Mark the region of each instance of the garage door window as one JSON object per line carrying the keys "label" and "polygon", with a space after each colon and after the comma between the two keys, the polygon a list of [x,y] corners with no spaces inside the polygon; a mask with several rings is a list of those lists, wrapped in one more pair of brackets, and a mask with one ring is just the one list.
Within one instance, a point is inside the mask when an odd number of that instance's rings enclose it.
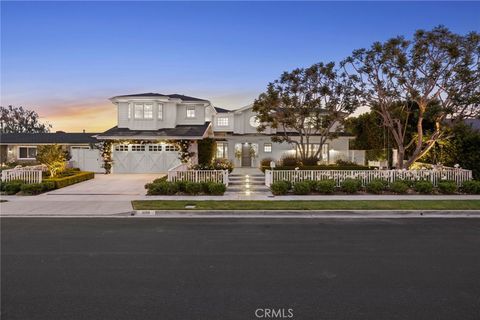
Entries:
{"label": "garage door window", "polygon": [[149,151],[154,152],[161,152],[162,150],[162,146],[160,145],[150,145],[149,147]]}
{"label": "garage door window", "polygon": [[116,145],[115,147],[115,151],[124,151],[122,152],[128,151],[128,145]]}
{"label": "garage door window", "polygon": [[173,145],[166,145],[165,150],[166,151],[177,151],[179,150],[177,146]]}
{"label": "garage door window", "polygon": [[131,151],[138,152],[145,151],[145,146],[143,145],[132,145]]}

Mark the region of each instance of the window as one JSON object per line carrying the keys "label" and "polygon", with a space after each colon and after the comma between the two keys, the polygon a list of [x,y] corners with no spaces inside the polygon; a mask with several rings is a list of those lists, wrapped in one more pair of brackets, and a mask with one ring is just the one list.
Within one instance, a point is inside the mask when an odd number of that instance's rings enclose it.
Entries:
{"label": "window", "polygon": [[128,119],[131,119],[132,115],[132,111],[133,107],[132,109],[132,104],[129,103],[128,106],[128,112],[127,110],[128,114]]}
{"label": "window", "polygon": [[186,117],[189,118],[195,118],[195,107],[193,106],[187,106],[186,113]]}
{"label": "window", "polygon": [[175,145],[166,145],[165,147],[165,151],[179,151],[179,148]]}
{"label": "window", "polygon": [[227,126],[229,125],[229,121],[228,117],[218,117],[217,120],[217,125],[220,126]]}
{"label": "window", "polygon": [[19,154],[18,159],[36,159],[37,149],[36,147],[19,147]]}
{"label": "window", "polygon": [[228,143],[219,142],[217,143],[216,158],[228,158]]}
{"label": "window", "polygon": [[153,105],[151,104],[144,104],[143,114],[143,118],[146,119],[152,119],[153,117]]}
{"label": "window", "polygon": [[138,152],[141,151],[145,151],[145,145],[132,145],[132,146],[131,150],[134,151]]}
{"label": "window", "polygon": [[137,119],[152,119],[153,117],[153,105],[151,104],[135,104],[134,107],[134,118]]}
{"label": "window", "polygon": [[154,152],[161,152],[162,150],[162,145],[149,145],[149,151]]}
{"label": "window", "polygon": [[163,104],[158,104],[158,109],[157,118],[161,120],[163,119]]}
{"label": "window", "polygon": [[264,146],[264,152],[267,153],[271,153],[272,151],[272,143],[265,143]]}
{"label": "window", "polygon": [[115,151],[120,151],[125,152],[123,151],[128,151],[128,145],[116,145],[115,147]]}

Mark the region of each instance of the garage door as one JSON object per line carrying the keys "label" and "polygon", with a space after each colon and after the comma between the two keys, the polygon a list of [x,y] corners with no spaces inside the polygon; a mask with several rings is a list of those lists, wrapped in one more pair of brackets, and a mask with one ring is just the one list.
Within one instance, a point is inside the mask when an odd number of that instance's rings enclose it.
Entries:
{"label": "garage door", "polygon": [[112,171],[114,173],[154,173],[165,172],[176,165],[180,164],[178,149],[177,146],[165,144],[125,144],[123,145],[115,145],[112,155],[113,164]]}
{"label": "garage door", "polygon": [[103,164],[102,158],[99,149],[91,149],[87,147],[71,147],[70,153],[71,157],[70,161],[73,167],[78,168],[83,171],[89,171],[97,173],[104,173],[105,171],[102,166]]}

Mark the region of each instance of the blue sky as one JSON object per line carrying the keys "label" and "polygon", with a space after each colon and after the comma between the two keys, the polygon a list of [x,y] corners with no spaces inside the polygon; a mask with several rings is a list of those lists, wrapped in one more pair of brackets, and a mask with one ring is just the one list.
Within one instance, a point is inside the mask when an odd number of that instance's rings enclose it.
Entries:
{"label": "blue sky", "polygon": [[339,61],[354,49],[367,46],[373,42],[401,34],[409,36],[418,28],[431,28],[442,23],[456,32],[480,31],[480,3],[470,2],[194,2],[1,2],[1,105],[23,105],[35,109],[58,130],[104,130],[115,123],[115,109],[107,99],[114,95],[142,92],[179,93],[210,99],[217,106],[236,108],[249,104],[267,85],[284,71],[322,61]]}

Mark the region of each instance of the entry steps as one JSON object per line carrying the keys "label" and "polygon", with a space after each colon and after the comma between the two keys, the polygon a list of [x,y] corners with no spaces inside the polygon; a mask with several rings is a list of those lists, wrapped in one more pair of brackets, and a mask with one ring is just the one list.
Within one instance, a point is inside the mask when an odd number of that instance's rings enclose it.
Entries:
{"label": "entry steps", "polygon": [[251,194],[255,194],[269,192],[269,188],[265,186],[265,177],[262,173],[254,174],[234,174],[229,175],[229,185],[227,189],[227,193],[239,193],[247,195]]}

